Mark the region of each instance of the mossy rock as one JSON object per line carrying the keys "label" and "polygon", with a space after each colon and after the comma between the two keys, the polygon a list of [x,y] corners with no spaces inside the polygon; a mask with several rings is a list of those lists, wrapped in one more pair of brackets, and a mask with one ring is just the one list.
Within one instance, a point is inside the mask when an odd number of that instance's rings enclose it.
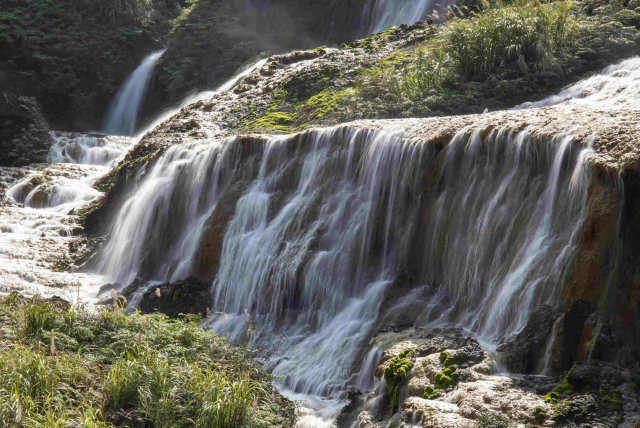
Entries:
{"label": "mossy rock", "polygon": [[390,413],[394,413],[398,405],[400,388],[404,385],[407,380],[409,373],[413,367],[413,359],[415,352],[412,348],[404,351],[390,360],[384,371],[384,375],[389,397],[389,407]]}
{"label": "mossy rock", "polygon": [[439,397],[440,395],[440,391],[439,389],[434,387],[434,386],[430,385],[426,386],[423,393],[423,397],[426,399],[433,400]]}

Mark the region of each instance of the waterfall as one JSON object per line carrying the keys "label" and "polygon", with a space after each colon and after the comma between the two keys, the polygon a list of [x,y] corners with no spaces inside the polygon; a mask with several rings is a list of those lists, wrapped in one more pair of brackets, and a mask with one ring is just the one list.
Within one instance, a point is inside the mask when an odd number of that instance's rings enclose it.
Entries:
{"label": "waterfall", "polygon": [[369,23],[369,33],[375,33],[380,32],[388,28],[402,24],[413,24],[423,19],[433,9],[433,0],[370,0],[367,4],[364,10],[365,17],[364,21]]}
{"label": "waterfall", "polygon": [[590,178],[589,148],[576,144],[569,135],[545,138],[495,129],[462,129],[446,147],[405,137],[404,128],[391,126],[378,131],[342,126],[295,135],[262,139],[233,138],[214,144],[172,146],[150,169],[118,213],[102,258],[101,272],[124,286],[137,278],[171,282],[200,272],[204,243],[218,245],[217,271],[211,276],[214,305],[208,325],[219,334],[260,347],[269,356],[267,365],[282,382],[282,387],[298,393],[340,401],[348,378],[360,384],[355,368],[383,312],[393,306],[394,296],[425,288],[429,303],[414,318],[418,326],[452,325],[467,328],[491,346],[522,329],[531,310],[541,304],[559,305],[562,282],[570,270],[585,213],[587,189]]}
{"label": "waterfall", "polygon": [[148,55],[127,79],[118,91],[111,103],[105,119],[103,128],[105,133],[113,135],[134,135],[136,128],[136,122],[138,115],[140,106],[143,102],[150,78],[155,65],[165,51],[166,50],[159,50]]}

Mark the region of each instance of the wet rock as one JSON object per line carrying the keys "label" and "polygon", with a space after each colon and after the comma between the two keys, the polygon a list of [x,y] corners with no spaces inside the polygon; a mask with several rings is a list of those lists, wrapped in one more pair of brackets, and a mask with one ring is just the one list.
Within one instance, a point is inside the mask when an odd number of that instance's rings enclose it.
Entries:
{"label": "wet rock", "polygon": [[579,346],[585,325],[585,323],[593,311],[593,307],[589,302],[582,300],[578,300],[572,306],[564,318],[563,326],[561,368],[567,370],[571,367],[572,363],[580,357],[584,357],[584,352],[579,352]]}
{"label": "wet rock", "polygon": [[46,162],[49,148],[54,142],[49,132],[48,126],[35,99],[16,95],[6,91],[0,93],[0,166],[23,166],[29,164]]}
{"label": "wet rock", "polygon": [[181,314],[199,314],[206,315],[212,306],[211,284],[194,278],[188,278],[188,279],[152,287],[144,293],[138,306],[139,310],[144,313],[160,312],[172,317],[177,317]]}
{"label": "wet rock", "polygon": [[554,322],[557,317],[557,313],[549,306],[544,305],[538,308],[532,313],[526,326],[520,333],[504,342],[497,348],[501,361],[510,371],[518,373],[532,373],[536,372],[537,367],[544,354],[547,342],[549,338]]}

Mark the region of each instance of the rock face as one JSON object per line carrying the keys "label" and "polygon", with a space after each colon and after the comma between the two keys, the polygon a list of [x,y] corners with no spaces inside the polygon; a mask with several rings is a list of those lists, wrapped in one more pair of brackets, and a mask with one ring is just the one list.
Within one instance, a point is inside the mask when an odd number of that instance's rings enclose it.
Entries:
{"label": "rock face", "polygon": [[557,317],[557,313],[549,306],[542,306],[533,312],[525,328],[514,337],[510,338],[507,342],[500,345],[497,350],[501,355],[501,362],[511,371],[517,373],[533,373],[541,371],[539,365],[545,355],[546,345],[550,337],[554,323]]}
{"label": "rock face", "polygon": [[17,96],[8,92],[1,92],[0,97],[0,166],[22,166],[34,163],[41,163],[46,162],[49,148],[54,142],[49,132],[48,126],[35,99],[27,97]]}
{"label": "rock face", "polygon": [[[352,397],[352,402],[362,404],[345,410],[339,419],[341,426],[353,426],[361,428],[375,428],[384,427],[391,423],[425,427],[514,426],[518,424],[529,426],[612,426],[624,420],[626,426],[633,427],[639,422],[640,396],[634,386],[638,374],[614,365],[598,362],[579,363],[562,379],[543,376],[504,375],[497,371],[495,361],[479,344],[457,329],[415,329],[397,333],[385,333],[372,338],[372,343],[387,348],[382,354],[374,374],[375,390]],[[399,405],[396,412],[390,410],[389,367],[398,365],[401,360],[408,369],[398,391]],[[540,308],[534,318],[544,318],[548,313],[547,308]]]}

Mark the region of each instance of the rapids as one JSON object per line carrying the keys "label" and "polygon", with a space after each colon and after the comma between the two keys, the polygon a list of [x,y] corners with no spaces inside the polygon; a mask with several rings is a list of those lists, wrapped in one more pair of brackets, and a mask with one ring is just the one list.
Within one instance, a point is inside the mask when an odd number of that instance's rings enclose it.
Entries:
{"label": "rapids", "polygon": [[540,107],[559,105],[569,107],[587,107],[610,110],[615,109],[636,109],[640,108],[638,97],[640,92],[640,57],[634,57],[605,68],[602,72],[567,87],[557,94],[536,102],[528,102],[515,107],[519,108]]}
{"label": "rapids", "polygon": [[49,157],[50,164],[39,165],[23,168],[0,168],[0,191],[8,198],[0,212],[0,292],[19,291],[24,295],[61,296],[73,302],[89,304],[96,303],[96,289],[105,282],[102,276],[84,272],[68,272],[57,267],[64,259],[70,248],[82,245],[78,236],[82,230],[78,216],[78,210],[102,194],[92,186],[95,179],[107,173],[110,165],[127,149],[127,139],[122,137],[100,137],[81,134],[53,133],[55,144],[50,148]]}

